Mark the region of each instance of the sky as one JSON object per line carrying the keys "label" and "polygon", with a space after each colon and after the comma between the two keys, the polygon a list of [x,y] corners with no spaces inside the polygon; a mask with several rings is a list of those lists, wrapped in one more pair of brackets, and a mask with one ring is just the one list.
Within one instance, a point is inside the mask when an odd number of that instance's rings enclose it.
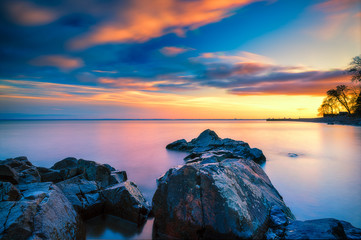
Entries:
{"label": "sky", "polygon": [[344,73],[353,57],[361,54],[361,2],[357,0],[145,0],[63,0],[56,1],[40,0],[1,0],[0,8],[0,119],[102,119],[106,118],[143,119],[165,118],[170,119],[226,119],[240,118],[247,119],[297,117],[315,117],[326,91],[340,84],[351,84],[350,76]]}

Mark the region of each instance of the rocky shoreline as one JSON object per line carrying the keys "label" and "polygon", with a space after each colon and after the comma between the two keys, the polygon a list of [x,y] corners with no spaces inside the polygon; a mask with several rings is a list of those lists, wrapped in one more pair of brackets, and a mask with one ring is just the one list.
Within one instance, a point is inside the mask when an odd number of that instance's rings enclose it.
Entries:
{"label": "rocky shoreline", "polygon": [[190,153],[185,159],[185,164],[170,169],[157,180],[157,188],[150,207],[135,183],[129,181],[125,171],[118,171],[109,165],[81,159],[67,158],[54,164],[51,168],[36,167],[25,157],[21,157],[0,161],[0,239],[85,239],[84,221],[95,216],[106,214],[117,216],[140,225],[144,223],[150,215],[154,215],[153,239],[361,239],[361,230],[344,221],[333,219],[321,219],[298,222],[259,164],[263,163],[267,160],[261,150],[250,147],[246,142],[229,139],[221,139],[214,131],[206,130],[190,142],[183,139],[167,145],[167,149]]}
{"label": "rocky shoreline", "polygon": [[12,159],[8,159],[0,162],[0,182],[1,186],[0,194],[1,198],[0,207],[0,239],[85,239],[84,220],[103,214],[109,214],[122,218],[140,225],[146,221],[150,210],[150,206],[145,199],[135,184],[127,179],[126,172],[116,170],[111,166],[81,159],[67,158],[54,164],[51,168],[36,167],[25,157],[19,157]]}

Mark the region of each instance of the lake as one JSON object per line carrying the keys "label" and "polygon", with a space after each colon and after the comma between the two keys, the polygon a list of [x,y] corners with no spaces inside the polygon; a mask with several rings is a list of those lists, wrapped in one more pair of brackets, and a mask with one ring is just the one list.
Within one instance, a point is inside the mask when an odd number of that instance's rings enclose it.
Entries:
{"label": "lake", "polygon": [[[50,167],[56,162],[70,156],[109,164],[120,170],[126,170],[129,179],[137,184],[150,203],[156,188],[156,179],[173,166],[183,164],[183,158],[188,154],[166,150],[165,146],[169,143],[183,138],[188,141],[196,137],[207,128],[214,130],[222,138],[230,138],[247,142],[253,147],[261,148],[267,159],[263,168],[296,217],[301,220],[330,217],[351,222],[355,227],[361,227],[361,127],[330,125],[315,123],[289,122],[268,122],[260,120],[153,120],[136,121],[116,120],[53,120],[49,121],[0,121],[0,159],[26,155],[32,163],[38,166]],[[153,220],[149,220],[141,230],[125,220],[109,216],[101,216],[87,222],[87,238],[128,239],[151,238]],[[288,153],[295,153],[299,157],[289,157]]]}

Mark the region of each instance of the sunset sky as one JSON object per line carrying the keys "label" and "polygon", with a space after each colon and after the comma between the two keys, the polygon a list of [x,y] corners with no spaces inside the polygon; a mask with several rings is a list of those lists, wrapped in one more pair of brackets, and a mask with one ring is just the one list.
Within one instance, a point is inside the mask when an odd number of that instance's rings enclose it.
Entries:
{"label": "sunset sky", "polygon": [[361,2],[357,0],[186,0],[67,0],[58,1],[38,0],[1,0],[0,8],[0,119],[29,119],[152,118],[228,118],[315,117],[326,91],[342,83],[350,84],[350,77],[343,72],[352,59],[361,53]]}

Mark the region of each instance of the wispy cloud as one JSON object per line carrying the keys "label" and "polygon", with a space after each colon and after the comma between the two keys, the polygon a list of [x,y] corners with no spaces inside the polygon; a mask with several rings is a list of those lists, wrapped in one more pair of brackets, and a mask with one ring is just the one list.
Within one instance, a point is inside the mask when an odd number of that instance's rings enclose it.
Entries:
{"label": "wispy cloud", "polygon": [[162,48],[161,47],[160,52],[163,54],[167,56],[175,56],[191,50],[195,50],[191,48],[180,47],[168,46],[167,46]]}
{"label": "wispy cloud", "polygon": [[45,56],[40,56],[31,60],[29,63],[36,66],[53,66],[59,68],[63,70],[69,70],[83,66],[83,62],[82,60],[78,58],[74,58],[60,55],[47,55]]}
{"label": "wispy cloud", "polygon": [[24,1],[12,1],[6,6],[11,16],[11,17],[16,23],[27,26],[47,24],[53,21],[58,18],[59,14],[56,12],[50,9],[40,6],[38,6],[30,2]]}

